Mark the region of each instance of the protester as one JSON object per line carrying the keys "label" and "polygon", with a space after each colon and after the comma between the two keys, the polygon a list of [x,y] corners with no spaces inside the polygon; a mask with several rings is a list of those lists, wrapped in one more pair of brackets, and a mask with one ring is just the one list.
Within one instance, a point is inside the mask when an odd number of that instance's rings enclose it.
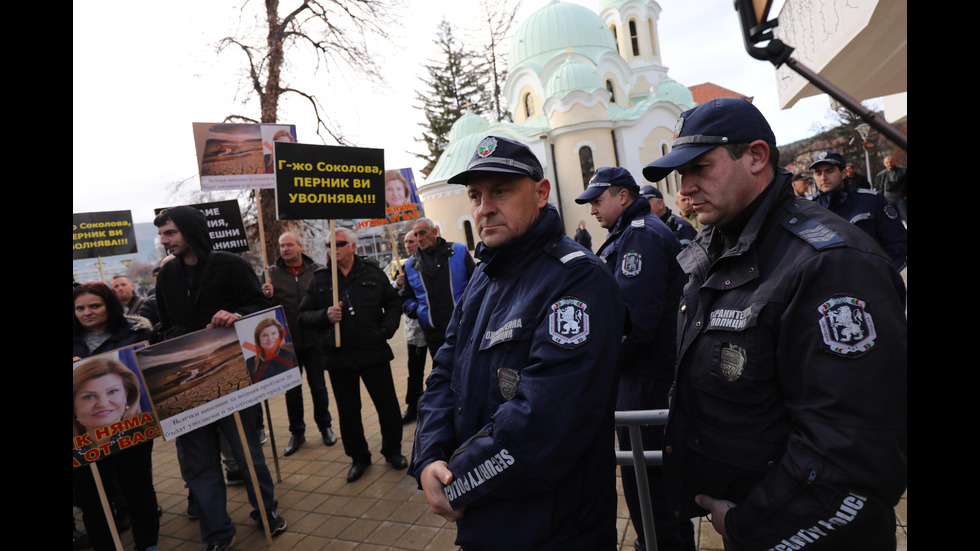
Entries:
{"label": "protester", "polygon": [[[312,399],[314,420],[320,432],[324,445],[332,447],[338,439],[332,430],[332,420],[329,408],[329,396],[325,380],[325,369],[323,355],[317,332],[300,326],[298,315],[299,304],[312,280],[314,271],[322,267],[305,254],[305,245],[302,236],[296,232],[286,231],[278,239],[280,256],[269,269],[269,282],[262,285],[263,293],[276,304],[282,306],[291,334],[294,349],[301,371],[305,369]],[[291,438],[284,451],[285,456],[291,456],[306,442],[302,386],[296,386],[286,392],[285,398]]]}
{"label": "protester", "polygon": [[[73,289],[73,360],[78,360],[141,342],[147,338],[149,328],[125,317],[122,306],[111,289],[103,283],[92,282],[81,285]],[[121,494],[132,522],[133,538],[138,550],[154,549],[158,542],[159,522],[156,495],[153,485],[151,456],[153,445],[151,441],[109,454],[97,462],[102,479],[114,481],[108,494]],[[82,511],[83,521],[92,546],[98,551],[116,549],[90,468],[80,467],[73,470],[73,492],[76,503]],[[75,433],[93,428],[85,425],[79,417],[79,405],[84,384],[90,381],[106,382],[111,378],[119,378],[119,384],[125,383],[116,365],[94,365],[79,372],[74,381],[73,393]],[[126,396],[123,404],[110,405],[106,402],[98,408],[107,424],[114,418],[138,411],[138,387],[135,393],[129,378],[130,386],[121,389]],[[100,400],[93,394],[89,400]],[[104,398],[114,394],[105,392]],[[136,378],[130,371],[129,377]],[[111,414],[113,408],[119,411]]]}
{"label": "protester", "polygon": [[[237,255],[213,249],[205,216],[194,207],[180,206],[163,210],[154,220],[163,247],[177,258],[163,266],[157,280],[156,293],[161,322],[161,337],[169,339],[209,327],[229,327],[241,317],[267,308],[269,304],[264,298],[257,279],[248,263]],[[261,511],[265,511],[272,535],[277,536],[285,531],[288,522],[278,514],[273,482],[262,451],[254,414],[246,411],[239,415],[246,439],[241,441],[234,417],[230,415],[177,437],[178,456],[182,475],[190,490],[190,498],[196,505],[200,520],[201,538],[210,551],[223,551],[232,547],[237,530],[227,513],[225,484],[221,472],[219,436],[225,437],[237,465],[246,465],[246,448],[251,457],[260,489],[263,506],[259,505],[252,484],[245,485],[252,511],[251,518],[262,528]]]}
{"label": "protester", "polygon": [[[347,483],[358,481],[371,464],[371,453],[365,437],[361,416],[360,384],[361,380],[371,396],[377,411],[382,435],[381,453],[393,469],[406,469],[407,461],[401,451],[402,423],[390,367],[393,354],[387,342],[399,327],[401,300],[383,271],[356,255],[357,235],[347,228],[338,228],[335,233],[336,247],[337,292],[340,299],[334,304],[331,270],[329,266],[316,271],[299,308],[299,317],[301,325],[321,332],[324,351],[340,419],[340,430],[345,452],[353,461],[347,475]],[[340,343],[337,347],[334,331],[339,323]]]}

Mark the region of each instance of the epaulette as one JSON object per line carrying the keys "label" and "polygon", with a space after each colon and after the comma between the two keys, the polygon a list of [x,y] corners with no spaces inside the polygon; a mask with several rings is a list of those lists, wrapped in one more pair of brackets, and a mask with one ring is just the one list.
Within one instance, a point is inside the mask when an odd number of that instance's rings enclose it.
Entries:
{"label": "epaulette", "polygon": [[818,221],[806,219],[797,214],[790,212],[787,219],[783,220],[783,227],[804,241],[811,245],[814,249],[819,250],[834,245],[844,243],[844,240],[833,230],[825,226]]}
{"label": "epaulette", "polygon": [[631,226],[634,228],[644,228],[645,226],[645,219],[641,217],[639,218],[633,219],[631,222]]}
{"label": "epaulette", "polygon": [[876,191],[868,189],[862,188],[857,188],[859,189],[851,190],[860,193],[872,195],[879,195]]}
{"label": "epaulette", "polygon": [[547,254],[557,259],[563,264],[567,266],[576,262],[588,259],[590,255],[572,240],[561,239],[550,244],[546,249]]}

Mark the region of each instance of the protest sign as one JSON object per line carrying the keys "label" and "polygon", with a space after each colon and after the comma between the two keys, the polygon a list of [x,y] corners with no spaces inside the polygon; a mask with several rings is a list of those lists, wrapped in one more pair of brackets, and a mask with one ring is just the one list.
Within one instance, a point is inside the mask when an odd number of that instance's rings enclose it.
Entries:
{"label": "protest sign", "polygon": [[275,145],[276,151],[276,167],[277,211],[279,219],[329,219],[380,218],[385,216],[384,197],[384,155],[381,149],[360,148],[284,143],[278,141]]}
{"label": "protest sign", "polygon": [[[230,252],[247,252],[249,247],[239,205],[236,199],[216,202],[187,205],[201,211],[207,219],[208,233],[212,243],[213,250],[220,250]],[[156,208],[154,214],[159,214],[164,208]]]}
{"label": "protest sign", "polygon": [[296,142],[295,125],[260,124],[193,123],[193,129],[202,190],[208,191],[215,190],[275,188],[273,144],[278,141]]}
{"label": "protest sign", "polygon": [[100,256],[111,256],[137,253],[137,246],[131,211],[125,210],[82,213],[73,213],[73,260],[92,258]]}
{"label": "protest sign", "polygon": [[386,218],[371,219],[365,220],[355,220],[355,229],[377,226],[388,223],[394,224],[419,218],[423,215],[412,168],[385,170],[385,190]]}
{"label": "protest sign", "polygon": [[147,346],[145,342],[83,359],[73,363],[73,466],[78,467],[90,464],[133,446],[149,441],[161,434],[146,387],[134,356],[134,352]]}
{"label": "protest sign", "polygon": [[[293,353],[281,306],[240,319],[231,327],[214,327],[195,332],[151,346],[137,352],[137,359],[146,381],[150,397],[158,414],[164,438],[168,440],[251,406],[301,384],[301,378],[298,366],[291,369],[273,369],[268,377],[259,377],[253,382],[243,351],[242,342],[254,343],[254,330],[261,320],[272,318],[284,328],[284,335],[279,343],[280,349]],[[239,329],[247,336],[246,341],[239,341]],[[256,352],[250,349],[249,354],[254,357]]]}

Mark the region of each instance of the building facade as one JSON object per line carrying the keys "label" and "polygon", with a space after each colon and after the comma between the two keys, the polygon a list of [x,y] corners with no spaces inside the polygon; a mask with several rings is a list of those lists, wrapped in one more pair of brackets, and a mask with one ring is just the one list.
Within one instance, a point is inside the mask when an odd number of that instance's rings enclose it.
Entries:
{"label": "building facade", "polygon": [[[510,69],[504,88],[514,122],[493,123],[474,113],[465,113],[451,128],[450,143],[419,190],[427,216],[435,221],[445,239],[465,243],[472,249],[478,240],[463,187],[445,183],[453,175],[463,170],[479,142],[487,135],[498,135],[526,143],[541,161],[552,188],[551,201],[561,213],[567,233],[572,236],[580,220],[585,220],[588,230],[600,243],[606,234],[590,214],[587,206],[574,204],[597,166],[621,166],[629,170],[639,184],[643,186],[642,167],[669,152],[675,123],[680,113],[696,105],[688,88],[670,78],[661,57],[657,23],[661,9],[655,0],[603,0],[599,15],[584,7],[555,0],[529,16],[511,39],[508,65]],[[671,204],[680,184],[674,173],[656,184]]]}

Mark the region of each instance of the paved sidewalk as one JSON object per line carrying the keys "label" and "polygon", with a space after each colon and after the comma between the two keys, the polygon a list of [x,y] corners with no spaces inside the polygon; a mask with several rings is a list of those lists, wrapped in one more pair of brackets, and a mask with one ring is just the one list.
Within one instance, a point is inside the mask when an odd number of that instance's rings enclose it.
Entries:
{"label": "paved sidewalk", "polygon": [[[267,547],[263,532],[249,519],[250,508],[243,485],[227,488],[228,512],[238,528],[235,548],[242,551],[260,550],[361,551],[412,550],[455,551],[455,526],[430,512],[422,493],[404,471],[393,471],[380,455],[380,429],[372,401],[362,386],[362,413],[367,440],[374,455],[372,465],[358,482],[348,484],[345,477],[350,464],[339,441],[333,448],[324,446],[312,421],[312,402],[304,381],[307,442],[297,453],[287,459],[281,455],[289,437],[284,398],[279,395],[270,401],[282,480],[275,488],[280,512],[289,524],[286,532],[273,540],[273,546]],[[187,493],[180,476],[174,443],[158,439],[154,445],[153,459],[154,477],[158,500],[164,512],[161,521],[159,547],[162,551],[201,551],[204,547],[199,538],[199,525],[185,516]],[[405,343],[400,329],[390,343],[395,354],[392,369],[398,397],[404,398],[407,376]],[[621,551],[632,551],[636,533],[630,523],[620,487],[617,526]],[[700,528],[699,551],[723,550],[721,539],[706,520]],[[899,550],[907,550],[907,499],[903,498],[897,509],[898,518]],[[403,451],[409,459],[416,425],[410,424],[404,428]],[[265,446],[267,461],[274,475],[271,439]],[[335,420],[334,429],[339,434],[335,403],[331,387],[331,412]],[[132,549],[131,532],[121,534],[125,549]],[[80,513],[75,509],[75,517],[81,529]]]}

